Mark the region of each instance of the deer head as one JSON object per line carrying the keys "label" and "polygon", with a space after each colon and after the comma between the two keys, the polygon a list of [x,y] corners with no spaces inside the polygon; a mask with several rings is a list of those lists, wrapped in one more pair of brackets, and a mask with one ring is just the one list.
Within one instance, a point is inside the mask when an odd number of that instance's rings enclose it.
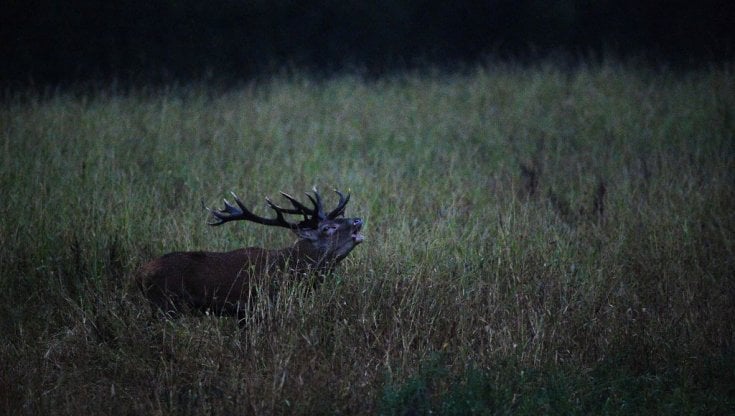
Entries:
{"label": "deer head", "polygon": [[[240,199],[232,192],[235,205],[224,199],[224,209],[220,210],[207,209],[215,220],[209,225],[218,226],[231,221],[243,220],[265,225],[287,228],[294,232],[300,239],[296,246],[299,254],[320,265],[336,264],[349,254],[351,250],[363,241],[363,236],[360,232],[363,224],[362,218],[341,218],[344,214],[346,205],[350,198],[350,194],[346,196],[336,189],[334,191],[339,197],[338,206],[326,214],[323,208],[321,197],[315,186],[312,194],[306,194],[314,208],[309,208],[290,195],[282,192],[282,196],[289,201],[293,208],[286,208],[276,205],[266,196],[267,205],[275,212],[275,218],[266,218],[256,215],[246,208]],[[294,222],[286,220],[285,215],[296,215],[304,217],[300,222]]]}

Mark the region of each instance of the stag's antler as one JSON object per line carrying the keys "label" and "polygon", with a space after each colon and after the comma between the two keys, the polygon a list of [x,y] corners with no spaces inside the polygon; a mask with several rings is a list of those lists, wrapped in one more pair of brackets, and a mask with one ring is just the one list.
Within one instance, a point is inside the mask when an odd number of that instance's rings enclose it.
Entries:
{"label": "stag's antler", "polygon": [[[293,205],[293,209],[280,207],[274,203],[266,196],[267,205],[276,212],[276,218],[266,218],[258,216],[248,210],[234,192],[231,193],[237,206],[231,204],[224,198],[224,210],[215,210],[205,207],[212,215],[216,221],[208,224],[214,226],[218,226],[230,221],[245,220],[261,224],[277,226],[293,229],[316,229],[321,221],[329,219],[334,219],[344,214],[345,207],[350,197],[349,193],[346,197],[336,189],[333,190],[339,195],[340,199],[337,207],[326,215],[322,206],[321,199],[316,187],[313,187],[314,196],[305,193],[314,206],[313,210],[307,207],[290,195],[281,191],[281,195]],[[283,214],[296,214],[303,215],[304,220],[298,223],[287,222]]]}
{"label": "stag's antler", "polygon": [[[293,229],[298,228],[299,224],[287,222],[282,214],[286,214],[303,213],[300,211],[281,208],[274,204],[267,198],[266,199],[269,205],[276,213],[276,218],[266,218],[258,216],[248,210],[235,193],[231,192],[237,206],[232,205],[225,198],[223,201],[225,206],[223,210],[215,210],[205,207],[214,217],[215,222],[209,223],[209,225],[218,226],[230,221],[241,220],[246,220],[261,224],[277,226]],[[306,219],[306,213],[304,213]]]}

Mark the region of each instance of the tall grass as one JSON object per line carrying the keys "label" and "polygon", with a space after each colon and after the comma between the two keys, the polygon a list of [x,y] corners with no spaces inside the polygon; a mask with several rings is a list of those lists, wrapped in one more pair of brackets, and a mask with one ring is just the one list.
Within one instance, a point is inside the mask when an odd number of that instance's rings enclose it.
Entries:
{"label": "tall grass", "polygon": [[[198,86],[128,92],[18,94],[6,96],[0,112],[2,147],[0,222],[0,405],[6,414],[428,413],[619,413],[657,411],[726,413],[735,409],[735,323],[735,80],[730,65],[684,74],[609,63],[565,71],[551,64],[531,68],[485,67],[463,74],[416,73],[369,81],[347,75],[327,80],[288,75],[222,92]],[[283,247],[294,242],[289,233],[252,224],[209,228],[200,201],[213,205],[231,189],[262,214],[263,195],[308,190],[313,185],[352,190],[348,214],[366,219],[365,240],[316,291],[293,283],[271,304],[263,298],[244,330],[232,319],[203,316],[169,321],[155,319],[131,281],[137,267],[155,256],[174,250],[225,250],[243,246]]]}

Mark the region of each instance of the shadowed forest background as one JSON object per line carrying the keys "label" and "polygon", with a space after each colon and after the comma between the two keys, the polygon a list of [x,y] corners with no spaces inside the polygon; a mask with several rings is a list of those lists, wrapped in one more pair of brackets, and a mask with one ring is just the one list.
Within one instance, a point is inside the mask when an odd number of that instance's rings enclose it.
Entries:
{"label": "shadowed forest background", "polygon": [[427,64],[450,68],[461,62],[467,64],[489,59],[510,59],[526,61],[557,55],[569,60],[592,59],[601,55],[644,58],[656,63],[690,66],[726,59],[733,55],[732,7],[728,1],[633,1],[527,0],[451,1],[289,1],[146,1],[136,0],[105,2],[77,0],[63,2],[44,0],[30,2],[11,0],[3,6],[0,28],[0,73],[3,81],[18,84],[60,84],[83,81],[115,81],[134,84],[208,79],[242,80],[283,68],[331,73],[345,68],[363,70],[374,75]]}

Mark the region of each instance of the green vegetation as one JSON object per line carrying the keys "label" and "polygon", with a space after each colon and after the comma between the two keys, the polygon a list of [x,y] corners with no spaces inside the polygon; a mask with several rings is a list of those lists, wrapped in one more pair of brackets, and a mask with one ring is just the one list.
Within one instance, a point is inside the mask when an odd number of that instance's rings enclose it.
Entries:
{"label": "green vegetation", "polygon": [[[735,410],[735,130],[735,77],[729,65],[684,74],[611,63],[566,70],[551,64],[530,68],[497,65],[459,74],[417,73],[370,81],[348,76],[325,80],[285,76],[227,91],[211,91],[202,85],[150,91],[6,95],[0,114],[2,156],[0,170],[0,408],[4,414],[107,414],[382,413],[386,414],[691,413],[727,414]],[[263,196],[308,190],[314,184],[353,191],[347,213],[366,219],[365,240],[316,291],[295,282],[270,305],[264,298],[243,330],[233,319],[202,316],[169,321],[154,319],[131,279],[138,266],[155,256],[174,250],[224,250],[244,246],[283,247],[295,239],[286,231],[246,223],[207,228],[200,200],[213,206],[232,189],[263,214]]]}

